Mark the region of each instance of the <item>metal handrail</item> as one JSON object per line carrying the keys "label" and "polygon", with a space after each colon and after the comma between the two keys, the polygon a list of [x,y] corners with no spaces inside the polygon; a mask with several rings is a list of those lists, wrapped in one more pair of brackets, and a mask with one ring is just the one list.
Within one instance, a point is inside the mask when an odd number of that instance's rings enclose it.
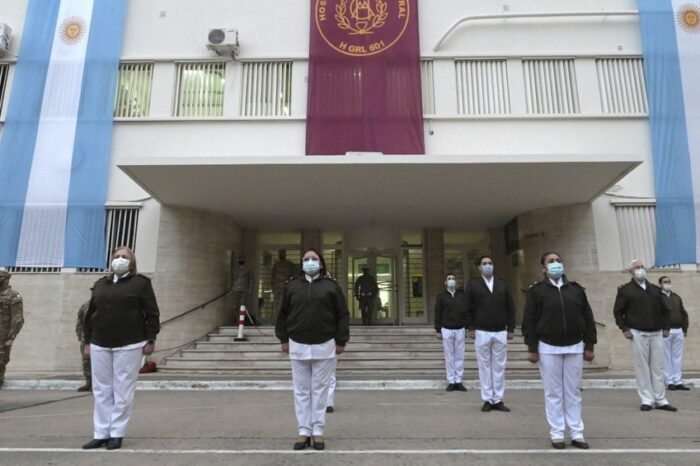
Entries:
{"label": "metal handrail", "polygon": [[469,21],[492,19],[508,19],[531,18],[564,17],[577,17],[600,16],[634,16],[638,15],[638,10],[616,10],[612,11],[585,11],[563,12],[535,13],[515,13],[475,15],[471,15],[465,16],[455,21],[445,32],[433,48],[433,51],[437,51],[442,45],[446,38],[460,25]]}
{"label": "metal handrail", "polygon": [[218,300],[231,292],[231,290],[228,290],[207,301],[180,314],[170,318],[160,323],[161,328],[162,327],[176,320],[201,308],[205,307],[213,302]]}

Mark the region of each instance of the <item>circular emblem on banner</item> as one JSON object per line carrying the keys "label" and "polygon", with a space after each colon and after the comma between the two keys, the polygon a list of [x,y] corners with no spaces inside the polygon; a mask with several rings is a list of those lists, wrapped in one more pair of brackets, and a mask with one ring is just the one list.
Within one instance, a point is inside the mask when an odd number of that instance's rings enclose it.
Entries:
{"label": "circular emblem on banner", "polygon": [[314,13],[316,26],[321,36],[328,45],[339,53],[352,56],[370,56],[384,52],[394,45],[404,34],[408,25],[410,16],[410,0],[315,0],[315,8]]}
{"label": "circular emblem on banner", "polygon": [[696,33],[700,32],[700,7],[693,4],[683,4],[678,10],[676,14],[676,20],[679,25],[685,32],[692,33]]}
{"label": "circular emblem on banner", "polygon": [[59,28],[59,37],[62,42],[67,45],[74,45],[80,42],[83,38],[85,36],[86,24],[83,18],[74,16],[65,19]]}

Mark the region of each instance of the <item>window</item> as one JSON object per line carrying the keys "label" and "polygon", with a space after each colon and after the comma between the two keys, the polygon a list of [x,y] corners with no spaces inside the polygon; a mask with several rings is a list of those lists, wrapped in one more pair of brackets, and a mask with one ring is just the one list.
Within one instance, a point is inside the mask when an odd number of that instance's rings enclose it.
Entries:
{"label": "window", "polygon": [[455,63],[457,82],[458,106],[458,113],[464,115],[501,114],[510,114],[510,99],[508,87],[507,64],[505,60],[457,60]]}
{"label": "window", "polygon": [[106,215],[105,229],[106,241],[105,268],[78,268],[77,272],[104,272],[109,270],[111,255],[115,249],[122,246],[126,246],[135,251],[138,222],[139,208],[107,208]]}
{"label": "window", "polygon": [[[628,205],[622,204],[615,206],[616,215],[620,238],[622,257],[622,268],[626,269],[632,260],[641,259],[649,268],[655,261],[655,245],[656,233],[655,204],[636,204]],[[679,269],[681,265],[670,265],[662,268],[667,269]]]}
{"label": "window", "polygon": [[12,273],[60,273],[62,269],[59,267],[7,267],[6,270]]}
{"label": "window", "polygon": [[580,113],[574,59],[529,59],[523,61],[527,114],[569,114]]}
{"label": "window", "polygon": [[259,117],[270,116],[290,116],[291,110],[292,62],[248,62],[243,64],[242,75],[242,86],[240,115],[245,116],[255,116]]}
{"label": "window", "polygon": [[435,109],[434,81],[433,60],[421,60],[421,72],[422,94],[423,113],[426,115],[434,115],[436,110]]}
{"label": "window", "polygon": [[6,64],[0,64],[0,113],[2,113],[5,91],[9,69],[9,66]]}
{"label": "window", "polygon": [[647,99],[642,58],[605,58],[596,60],[596,67],[600,93],[602,113],[610,114],[642,114],[647,113]]}
{"label": "window", "polygon": [[226,64],[222,61],[212,63],[181,63],[177,65],[177,80],[176,85],[177,93],[175,105],[175,115],[185,117],[214,117],[223,115],[223,102],[225,83],[225,70]]}
{"label": "window", "polygon": [[153,73],[153,64],[149,63],[122,63],[119,68],[119,72],[117,88],[115,98],[114,113],[114,117],[130,118],[139,117],[145,117],[149,116]]}

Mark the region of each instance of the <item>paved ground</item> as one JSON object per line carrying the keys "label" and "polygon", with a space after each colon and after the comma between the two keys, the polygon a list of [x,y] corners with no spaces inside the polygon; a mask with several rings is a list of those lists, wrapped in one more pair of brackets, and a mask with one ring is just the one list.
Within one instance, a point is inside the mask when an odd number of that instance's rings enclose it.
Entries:
{"label": "paved ground", "polygon": [[92,396],[65,391],[0,390],[0,464],[25,465],[161,464],[176,465],[207,464],[283,465],[374,464],[390,465],[463,464],[508,465],[543,464],[700,465],[700,389],[669,394],[671,402],[681,410],[677,413],[659,411],[639,412],[636,391],[619,389],[584,390],[584,418],[587,439],[593,448],[586,453],[569,447],[562,453],[549,447],[541,389],[507,391],[507,402],[514,410],[509,414],[479,412],[481,401],[477,392],[449,393],[439,390],[411,391],[340,391],[337,396],[337,412],[328,416],[327,452],[291,452],[291,446],[296,432],[291,393],[284,391],[137,391],[135,411],[123,449],[115,452],[98,451],[84,452],[78,448],[91,437]]}

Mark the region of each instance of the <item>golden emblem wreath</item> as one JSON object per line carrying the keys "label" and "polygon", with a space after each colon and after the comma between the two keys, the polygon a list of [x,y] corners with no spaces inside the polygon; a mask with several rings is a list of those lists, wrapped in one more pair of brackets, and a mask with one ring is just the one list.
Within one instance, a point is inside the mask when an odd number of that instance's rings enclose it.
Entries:
{"label": "golden emblem wreath", "polygon": [[335,8],[336,12],[334,17],[338,23],[338,27],[343,30],[350,30],[352,35],[361,34],[373,34],[372,30],[380,28],[384,25],[388,16],[388,7],[386,1],[382,0],[376,0],[375,5],[376,11],[372,18],[371,22],[364,27],[357,28],[357,23],[353,26],[347,16],[347,0],[340,0]]}

